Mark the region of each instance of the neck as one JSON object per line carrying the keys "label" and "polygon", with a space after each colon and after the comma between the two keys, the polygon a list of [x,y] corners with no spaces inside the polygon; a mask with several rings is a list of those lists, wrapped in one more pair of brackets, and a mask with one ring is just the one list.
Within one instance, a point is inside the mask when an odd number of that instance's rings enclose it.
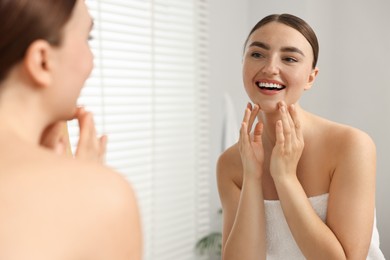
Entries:
{"label": "neck", "polygon": [[[275,134],[276,122],[279,120],[281,120],[281,116],[279,111],[269,112],[267,113],[262,111],[258,118],[259,121],[263,122],[264,128],[263,136],[263,140],[264,148],[271,151],[275,145],[276,139],[276,132]],[[304,110],[297,104],[295,104],[295,108],[296,108],[300,118],[300,122],[304,136],[305,136],[305,130],[306,114]]]}
{"label": "neck", "polygon": [[49,119],[45,117],[46,113],[41,109],[39,96],[32,93],[31,92],[26,94],[26,90],[19,86],[15,85],[7,87],[3,85],[0,97],[0,111],[1,135],[6,138],[14,137],[29,143],[39,144],[42,133],[49,123]]}

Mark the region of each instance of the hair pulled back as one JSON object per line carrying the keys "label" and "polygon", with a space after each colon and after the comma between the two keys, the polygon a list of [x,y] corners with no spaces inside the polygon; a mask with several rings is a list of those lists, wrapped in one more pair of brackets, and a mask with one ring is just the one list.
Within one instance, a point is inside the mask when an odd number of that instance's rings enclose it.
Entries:
{"label": "hair pulled back", "polygon": [[0,0],[0,15],[1,19],[0,28],[0,82],[5,79],[10,69],[15,65],[22,60],[30,44],[39,39],[45,40],[54,46],[59,46],[61,42],[62,29],[71,16],[73,10],[77,0]]}
{"label": "hair pulled back", "polygon": [[314,31],[304,20],[296,16],[289,14],[274,14],[267,16],[260,20],[252,29],[249,34],[247,38],[244,46],[246,46],[248,40],[252,33],[263,26],[271,22],[276,22],[281,23],[293,28],[299,32],[305,37],[312,47],[314,60],[313,58],[312,68],[315,68],[318,60],[319,50],[319,45],[318,40]]}

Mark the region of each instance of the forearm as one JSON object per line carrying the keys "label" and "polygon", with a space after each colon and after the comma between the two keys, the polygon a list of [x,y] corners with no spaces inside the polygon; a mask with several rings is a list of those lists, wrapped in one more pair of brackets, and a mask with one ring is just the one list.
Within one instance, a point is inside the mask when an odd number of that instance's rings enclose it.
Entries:
{"label": "forearm", "polygon": [[285,178],[278,180],[274,180],[284,214],[292,234],[296,242],[306,259],[346,259],[346,257],[342,246],[335,235],[331,230],[319,217],[312,207],[301,185],[296,177]]}
{"label": "forearm", "polygon": [[238,207],[234,223],[223,249],[222,260],[233,260],[244,259],[249,260],[254,259],[258,260],[261,259],[265,259],[266,254],[265,225],[265,218],[263,196],[261,185],[261,182],[257,179],[246,179],[244,178]]}

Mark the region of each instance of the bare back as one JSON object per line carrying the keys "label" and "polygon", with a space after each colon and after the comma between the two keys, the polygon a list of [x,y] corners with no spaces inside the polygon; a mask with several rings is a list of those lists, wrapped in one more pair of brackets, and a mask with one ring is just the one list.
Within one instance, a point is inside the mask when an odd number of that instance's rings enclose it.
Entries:
{"label": "bare back", "polygon": [[26,145],[14,140],[7,140],[3,135],[0,139],[0,215],[0,259],[30,259],[34,260],[67,259],[140,259],[140,235],[138,213],[133,191],[125,180],[118,174],[106,168],[94,163],[81,162],[71,158],[61,157],[42,148]]}

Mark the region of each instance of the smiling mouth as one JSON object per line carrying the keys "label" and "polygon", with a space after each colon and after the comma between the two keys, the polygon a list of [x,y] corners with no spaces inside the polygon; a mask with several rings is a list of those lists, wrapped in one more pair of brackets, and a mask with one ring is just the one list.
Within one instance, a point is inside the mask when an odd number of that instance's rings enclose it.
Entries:
{"label": "smiling mouth", "polygon": [[286,86],[278,84],[273,83],[257,82],[256,83],[256,84],[260,89],[265,90],[280,91],[286,88]]}

